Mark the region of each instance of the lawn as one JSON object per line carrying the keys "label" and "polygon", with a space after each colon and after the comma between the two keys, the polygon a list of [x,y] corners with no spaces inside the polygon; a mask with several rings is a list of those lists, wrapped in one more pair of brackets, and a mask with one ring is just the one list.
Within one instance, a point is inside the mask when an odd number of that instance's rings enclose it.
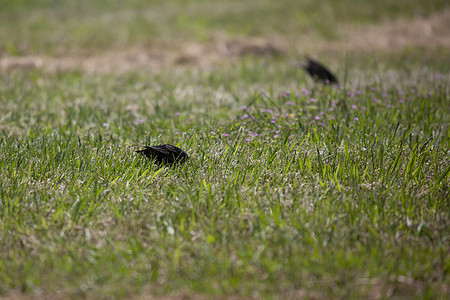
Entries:
{"label": "lawn", "polygon": [[[449,297],[450,179],[450,74],[447,19],[450,9],[447,1],[276,1],[130,1],[125,5],[120,1],[0,1],[0,298],[114,298],[201,299],[217,298],[320,299],[445,299]],[[145,145],[174,144],[188,153],[191,158],[181,166],[161,167],[134,152]],[[294,64],[308,54],[327,64],[340,79],[340,86],[318,85]],[[387,44],[375,41],[361,42],[362,37],[384,38],[380,33],[397,37]]]}

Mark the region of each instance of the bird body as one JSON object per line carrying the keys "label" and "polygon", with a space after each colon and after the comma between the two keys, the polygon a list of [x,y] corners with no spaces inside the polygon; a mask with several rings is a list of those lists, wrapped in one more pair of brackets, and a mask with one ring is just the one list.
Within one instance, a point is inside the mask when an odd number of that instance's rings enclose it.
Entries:
{"label": "bird body", "polygon": [[314,60],[309,57],[306,57],[307,61],[307,64],[300,66],[315,80],[321,82],[325,84],[337,84],[339,83],[335,75],[332,74],[327,68],[317,61]]}
{"label": "bird body", "polygon": [[145,156],[150,159],[155,160],[155,163],[159,164],[163,164],[184,163],[188,158],[187,153],[175,146],[168,144],[152,146],[145,146],[145,149],[136,151],[136,152]]}

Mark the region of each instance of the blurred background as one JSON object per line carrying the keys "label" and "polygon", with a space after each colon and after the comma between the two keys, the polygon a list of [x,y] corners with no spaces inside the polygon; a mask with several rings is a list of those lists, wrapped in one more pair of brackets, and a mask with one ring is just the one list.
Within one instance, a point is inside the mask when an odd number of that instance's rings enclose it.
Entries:
{"label": "blurred background", "polygon": [[98,71],[127,70],[137,68],[155,69],[158,65],[208,65],[220,62],[224,59],[245,56],[259,56],[294,59],[306,53],[340,59],[350,54],[355,58],[376,52],[383,58],[400,63],[408,59],[408,64],[429,64],[439,69],[449,59],[450,33],[449,0],[382,0],[378,1],[326,0],[213,0],[174,0],[170,1],[154,0],[149,1],[139,0],[124,1],[112,0],[86,1],[54,0],[0,0],[0,56],[3,69],[22,64],[43,65],[59,62],[58,68],[80,68],[80,61],[34,61],[29,56],[60,58],[75,57],[91,58],[90,62],[82,60],[81,67]]}

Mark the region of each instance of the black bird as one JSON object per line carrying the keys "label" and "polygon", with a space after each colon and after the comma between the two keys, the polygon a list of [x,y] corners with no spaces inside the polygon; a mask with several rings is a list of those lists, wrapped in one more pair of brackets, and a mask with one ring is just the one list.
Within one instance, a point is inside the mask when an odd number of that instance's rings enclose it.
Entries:
{"label": "black bird", "polygon": [[145,149],[136,151],[136,152],[141,154],[153,160],[154,159],[156,164],[168,164],[170,165],[174,163],[184,163],[188,158],[187,153],[175,146],[168,144],[152,146],[145,146]]}
{"label": "black bird", "polygon": [[325,84],[337,84],[339,83],[337,78],[325,67],[320,63],[319,62],[314,60],[307,56],[306,55],[307,63],[307,64],[300,66],[315,80],[321,82]]}

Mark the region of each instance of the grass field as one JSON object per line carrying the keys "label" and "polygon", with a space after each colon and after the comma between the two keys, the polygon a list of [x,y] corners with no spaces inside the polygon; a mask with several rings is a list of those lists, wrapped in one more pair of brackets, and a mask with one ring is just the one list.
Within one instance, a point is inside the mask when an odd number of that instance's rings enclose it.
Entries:
{"label": "grass field", "polygon": [[[450,179],[450,95],[448,1],[268,1],[129,1],[125,7],[121,1],[0,1],[0,298],[61,298],[254,299],[445,299],[449,297]],[[186,165],[161,169],[134,152],[143,145],[175,144],[191,155]],[[316,84],[291,62],[302,60],[306,53],[326,63],[338,76],[342,85],[330,87]]]}

